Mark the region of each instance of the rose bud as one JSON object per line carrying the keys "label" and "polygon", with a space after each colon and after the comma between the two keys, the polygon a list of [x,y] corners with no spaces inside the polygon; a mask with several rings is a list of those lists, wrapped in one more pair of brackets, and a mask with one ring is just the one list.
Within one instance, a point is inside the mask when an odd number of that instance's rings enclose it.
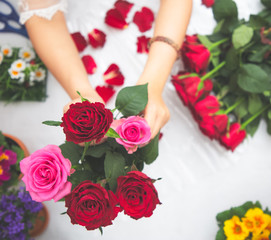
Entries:
{"label": "rose bud", "polygon": [[80,32],[74,32],[76,33],[72,33],[71,36],[79,52],[81,52],[86,48],[87,44],[87,43],[86,39],[82,36]]}
{"label": "rose bud", "polygon": [[197,102],[194,106],[192,110],[195,115],[193,116],[197,117],[195,118],[201,120],[203,117],[209,115],[209,116],[215,113],[219,110],[220,104],[216,97],[211,95],[206,96],[204,99]]}
{"label": "rose bud", "polygon": [[117,201],[116,197],[112,191],[107,191],[99,184],[92,183],[90,180],[85,180],[78,185],[69,195],[65,197],[65,205],[68,209],[67,210],[67,214],[69,215],[72,224],[78,224],[82,226],[85,226],[87,230],[92,230],[96,229],[100,227],[104,227],[112,224],[112,220],[114,220],[118,214],[121,209],[115,205],[117,205]]}
{"label": "rose bud", "polygon": [[121,176],[117,178],[118,187],[117,185],[116,195],[119,201],[120,206],[124,209],[124,213],[135,219],[138,219],[144,217],[149,217],[153,214],[154,208],[155,210],[157,204],[161,204],[158,198],[158,194],[153,184],[151,179],[143,173],[139,171],[131,171],[125,176]]}
{"label": "rose bud", "polygon": [[105,33],[100,30],[96,29],[93,29],[92,32],[89,33],[88,36],[89,41],[90,45],[94,48],[103,47],[105,43],[106,39],[106,37]]}
{"label": "rose bud", "polygon": [[202,44],[198,41],[195,44],[195,37],[186,37],[186,39],[183,44],[181,48],[181,53],[182,59],[184,63],[185,68],[190,72],[195,72],[201,74],[206,71],[209,62],[210,56],[210,51]]}
{"label": "rose bud", "polygon": [[152,28],[152,24],[154,20],[154,15],[150,8],[144,7],[141,10],[136,12],[133,18],[133,22],[138,26],[140,32],[144,32],[151,29]]}
{"label": "rose bud", "polygon": [[97,86],[96,88],[96,92],[100,95],[104,102],[106,103],[110,100],[113,95],[114,95],[115,91],[111,86]]}
{"label": "rose bud", "polygon": [[63,115],[62,120],[61,126],[66,136],[66,141],[71,141],[75,143],[90,142],[94,140],[98,142],[102,139],[109,129],[111,124],[113,120],[113,115],[110,110],[105,108],[104,104],[99,102],[91,103],[88,101],[82,101],[84,102],[79,102],[70,105],[68,111]]}
{"label": "rose bud", "polygon": [[221,145],[222,145],[233,152],[238,145],[245,139],[246,135],[246,131],[239,128],[242,126],[238,123],[234,123],[232,124],[231,125],[229,131],[225,134],[220,137],[220,141]]}
{"label": "rose bud", "polygon": [[124,29],[128,27],[128,24],[125,19],[121,13],[118,9],[109,9],[111,10],[107,11],[105,19],[105,23],[110,26],[114,28],[120,29]]}
{"label": "rose bud", "polygon": [[116,140],[119,144],[123,145],[129,154],[131,154],[136,151],[139,146],[143,146],[147,144],[150,140],[151,136],[151,131],[145,119],[141,117],[137,116],[131,116],[127,118],[123,118],[119,120],[114,120],[111,126],[118,133],[121,138],[116,138]]}
{"label": "rose bud", "polygon": [[35,152],[28,157],[23,159],[20,163],[20,167],[21,171],[24,175],[22,179],[26,186],[26,190],[30,193],[32,199],[38,202],[49,201],[53,199],[55,202],[59,200],[65,196],[70,193],[72,185],[71,183],[67,181],[68,176],[70,176],[71,172],[71,162],[63,156],[59,147],[55,145],[47,145],[47,146]]}
{"label": "rose bud", "polygon": [[221,135],[225,133],[227,127],[228,121],[228,117],[226,114],[222,114],[220,115],[204,116],[202,120],[198,122],[199,124],[200,129],[202,132],[204,134],[210,138],[211,139],[218,139]]}
{"label": "rose bud", "polygon": [[198,90],[199,85],[201,81],[201,79],[197,76],[182,78],[178,78],[186,75],[190,73],[180,73],[180,74],[172,76],[172,82],[178,94],[184,105],[192,105],[192,106],[199,100],[205,97],[210,93],[213,88],[213,85],[211,80],[210,79],[206,79],[203,83],[203,85],[202,89]]}
{"label": "rose bud", "polygon": [[89,55],[86,55],[82,57],[82,60],[86,70],[88,74],[94,74],[96,72],[97,68],[97,66],[93,58]]}
{"label": "rose bud", "polygon": [[202,0],[202,4],[209,8],[210,7],[212,7],[215,1],[216,0]]}
{"label": "rose bud", "polygon": [[128,17],[127,16],[134,4],[124,0],[120,0],[116,1],[114,5],[117,10],[121,13],[124,18]]}
{"label": "rose bud", "polygon": [[118,66],[119,65],[113,64],[112,63],[104,73],[103,76],[105,82],[110,85],[120,86],[123,85],[124,81],[124,77],[121,72]]}
{"label": "rose bud", "polygon": [[148,53],[149,51],[148,46],[149,40],[150,42],[150,37],[142,36],[140,37],[138,37],[137,40],[137,52],[140,53]]}

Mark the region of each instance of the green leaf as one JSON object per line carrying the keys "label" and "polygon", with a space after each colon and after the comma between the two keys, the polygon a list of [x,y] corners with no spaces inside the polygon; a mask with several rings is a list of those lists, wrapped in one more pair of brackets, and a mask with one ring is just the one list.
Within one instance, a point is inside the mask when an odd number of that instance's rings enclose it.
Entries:
{"label": "green leaf", "polygon": [[116,138],[120,138],[119,134],[112,128],[111,128],[107,131],[106,135],[107,137]]}
{"label": "green leaf", "polygon": [[94,146],[89,146],[88,150],[87,148],[86,156],[90,156],[92,157],[99,158],[103,156],[110,147],[109,146],[108,142],[106,140],[104,143],[98,144],[92,145]]}
{"label": "green leaf", "polygon": [[72,142],[68,142],[66,141],[65,143],[59,146],[61,150],[62,154],[65,158],[67,158],[71,161],[72,165],[77,165],[80,159],[81,159],[82,151],[83,153],[83,148],[76,144]]}
{"label": "green leaf", "polygon": [[129,87],[123,88],[119,93],[117,96],[115,105],[118,110],[125,116],[130,116],[137,115],[142,111],[144,110],[148,100],[147,84],[143,84],[145,85],[140,85]]}
{"label": "green leaf", "polygon": [[60,121],[56,121],[50,120],[48,121],[44,121],[41,123],[47,125],[52,126],[60,126],[62,122]]}
{"label": "green leaf", "polygon": [[89,100],[83,97],[79,91],[77,91],[77,93],[80,97],[82,102],[86,101],[90,101]]}
{"label": "green leaf", "polygon": [[250,96],[249,94],[248,103],[248,109],[249,113],[253,115],[257,113],[263,106],[263,104],[259,96],[260,95],[255,94],[251,94]]}
{"label": "green leaf", "polygon": [[247,125],[246,128],[246,132],[253,137],[259,126],[261,118],[261,116],[258,117]]}
{"label": "green leaf", "polygon": [[90,172],[92,171],[82,170],[76,170],[68,179],[72,184],[72,189],[74,189],[77,185],[86,180],[91,180],[92,173]]}
{"label": "green leaf", "polygon": [[225,236],[223,228],[220,228],[216,235],[216,236],[215,240],[226,240],[226,236]]}
{"label": "green leaf", "polygon": [[203,35],[197,34],[197,36],[199,40],[206,48],[210,48],[213,44],[206,35]]}
{"label": "green leaf", "polygon": [[249,24],[249,26],[253,28],[254,29],[260,29],[261,27],[266,25],[267,24],[266,20],[262,17],[258,15],[250,15]]}
{"label": "green leaf", "polygon": [[271,110],[269,110],[267,115],[269,120],[270,118],[271,120]]}
{"label": "green leaf", "polygon": [[216,20],[218,22],[223,19],[228,18],[238,18],[238,14],[237,7],[234,1],[230,0],[216,0],[212,8],[214,16],[214,17]]}
{"label": "green leaf", "polygon": [[238,79],[237,81],[239,86],[244,90],[248,92],[256,93],[260,93],[265,91],[267,90],[271,90],[271,79],[264,70],[263,70],[258,66],[254,64],[244,64],[240,69],[238,73]]}
{"label": "green leaf", "polygon": [[271,9],[271,1],[269,0],[261,0],[261,3],[266,7],[270,9]]}
{"label": "green leaf", "polygon": [[264,61],[264,59],[266,52],[270,50],[270,46],[269,45],[265,45],[265,46],[260,45],[258,46],[257,46],[251,50],[251,54],[249,55],[248,60],[251,62],[260,63]]}
{"label": "green leaf", "polygon": [[150,143],[143,147],[138,149],[137,151],[139,151],[141,157],[146,164],[150,164],[158,157],[159,151],[158,147],[159,143],[159,132],[155,137]]}
{"label": "green leaf", "polygon": [[117,178],[125,174],[125,160],[121,153],[113,152],[108,151],[106,154],[104,162],[104,167],[106,179],[108,180],[109,186],[114,193],[117,187]]}
{"label": "green leaf", "polygon": [[252,38],[254,33],[253,28],[249,27],[245,25],[241,25],[233,31],[232,40],[233,45],[235,49],[238,49],[246,45],[250,42]]}
{"label": "green leaf", "polygon": [[247,111],[248,107],[248,103],[246,101],[242,103],[235,108],[234,112],[240,120],[242,118],[245,117],[248,113],[248,109]]}
{"label": "green leaf", "polygon": [[225,68],[231,71],[232,71],[238,68],[240,63],[240,58],[238,52],[235,48],[234,49],[233,47],[229,49],[226,54],[225,61],[226,61]]}

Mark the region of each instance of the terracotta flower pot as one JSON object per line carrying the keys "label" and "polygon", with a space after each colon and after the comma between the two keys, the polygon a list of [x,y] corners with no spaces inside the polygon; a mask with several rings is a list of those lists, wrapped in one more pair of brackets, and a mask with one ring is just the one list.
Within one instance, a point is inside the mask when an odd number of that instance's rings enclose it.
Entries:
{"label": "terracotta flower pot", "polygon": [[42,202],[43,206],[43,207],[38,214],[35,221],[32,229],[28,231],[31,237],[36,237],[42,234],[46,229],[48,225],[49,219],[49,213],[47,207]]}
{"label": "terracotta flower pot", "polygon": [[29,152],[25,145],[21,140],[14,136],[9,134],[4,133],[2,134],[6,137],[4,138],[8,138],[10,139],[21,148],[24,152],[24,156],[27,157],[29,156]]}

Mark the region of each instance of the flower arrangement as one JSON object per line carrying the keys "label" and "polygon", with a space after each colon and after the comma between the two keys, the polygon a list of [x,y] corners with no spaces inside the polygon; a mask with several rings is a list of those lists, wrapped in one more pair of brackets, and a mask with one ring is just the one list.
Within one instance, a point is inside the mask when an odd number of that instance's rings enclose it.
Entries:
{"label": "flower arrangement", "polygon": [[23,101],[27,100],[34,101],[43,101],[46,96],[46,86],[47,70],[45,66],[37,55],[33,49],[24,47],[19,48],[11,47],[8,45],[4,45],[0,47],[0,68],[1,72],[0,83],[0,100],[9,102],[16,101]]}
{"label": "flower arrangement", "polygon": [[53,199],[57,201],[65,200],[65,205],[72,224],[78,224],[84,226],[89,230],[100,229],[111,224],[121,211],[135,219],[151,216],[157,204],[160,204],[157,191],[154,186],[155,181],[141,172],[145,164],[150,164],[158,157],[158,141],[159,135],[150,141],[150,129],[145,120],[139,116],[147,104],[147,85],[136,86],[123,88],[117,95],[115,109],[110,110],[100,103],[92,103],[81,96],[82,101],[71,105],[60,121],[44,121],[45,124],[62,127],[67,141],[60,146],[50,145],[38,150],[28,157],[22,160],[20,164],[21,170],[24,175],[23,180],[33,200],[41,202]]}
{"label": "flower arrangement", "polygon": [[42,203],[36,202],[32,200],[28,192],[26,192],[24,188],[20,188],[15,190],[14,189],[7,192],[0,197],[0,238],[7,240],[15,240],[30,239],[31,236],[29,232],[32,228],[38,213],[43,207]]}
{"label": "flower arrangement", "polygon": [[216,236],[216,240],[228,240],[232,239],[245,240],[269,240],[271,236],[271,213],[268,209],[264,210],[259,202],[254,203],[252,202],[247,202],[240,206],[235,207],[217,214],[216,218],[218,222],[219,230]]}
{"label": "flower arrangement", "polygon": [[11,139],[10,139],[4,136],[0,130],[0,196],[9,188],[13,186],[16,186],[19,180],[20,170],[19,164],[20,162],[24,157],[24,152],[21,147],[17,145],[18,144]]}
{"label": "flower arrangement", "polygon": [[249,135],[253,136],[259,125],[261,119],[265,119],[268,133],[271,134],[271,81],[269,77],[271,69],[270,64],[270,26],[271,22],[269,16],[271,10],[269,1],[262,0],[263,10],[256,15],[251,15],[249,20],[238,19],[238,12],[236,4],[233,0],[217,0],[211,4],[214,17],[217,22],[217,24],[212,34],[208,35],[202,35],[196,34],[192,36],[187,36],[181,49],[182,56],[182,60],[184,64],[184,69],[172,77],[172,82],[184,105],[188,107],[203,134],[207,135],[211,140],[216,140],[227,149],[234,151],[237,146]]}

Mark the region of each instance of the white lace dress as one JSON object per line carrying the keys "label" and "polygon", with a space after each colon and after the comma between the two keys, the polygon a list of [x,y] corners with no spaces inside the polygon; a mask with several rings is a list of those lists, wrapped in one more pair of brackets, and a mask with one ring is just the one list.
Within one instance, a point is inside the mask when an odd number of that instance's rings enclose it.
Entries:
{"label": "white lace dress", "polygon": [[23,24],[34,15],[36,15],[50,20],[57,11],[61,11],[66,12],[67,8],[67,0],[19,0],[20,21],[21,24]]}

